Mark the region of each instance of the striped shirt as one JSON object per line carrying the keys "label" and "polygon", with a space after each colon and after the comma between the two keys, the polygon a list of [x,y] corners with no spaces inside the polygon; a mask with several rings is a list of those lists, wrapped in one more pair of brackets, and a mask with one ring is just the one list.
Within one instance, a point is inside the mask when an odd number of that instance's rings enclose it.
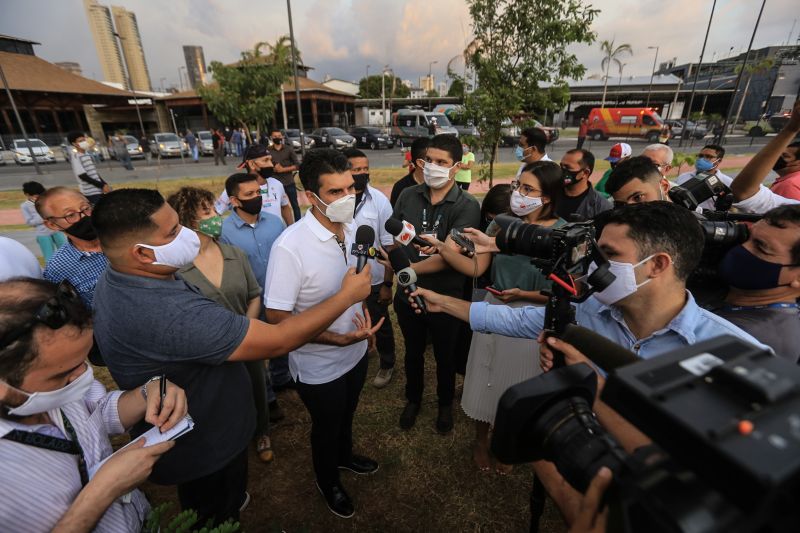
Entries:
{"label": "striped shirt", "polygon": [[[50,531],[67,511],[82,488],[76,455],[35,447],[0,438],[0,494],[0,526],[3,530],[29,533]],[[107,435],[124,433],[116,406],[122,391],[107,392],[100,382],[95,381],[83,401],[72,402],[61,408],[75,429],[89,471],[114,451]],[[96,526],[98,532],[129,532],[140,531],[150,507],[143,493],[135,489],[127,496],[116,500],[106,511]],[[0,418],[0,437],[16,429],[68,439],[58,408],[48,412],[52,424],[24,425]]]}
{"label": "striped shirt", "polygon": [[80,179],[78,176],[85,173],[94,180],[103,181],[97,171],[95,164],[90,155],[86,154],[74,153],[71,159],[72,169],[78,183],[80,192],[85,196],[100,195],[103,190],[95,186]]}
{"label": "striped shirt", "polygon": [[43,274],[44,279],[57,284],[66,279],[73,285],[86,304],[91,308],[96,284],[98,279],[105,271],[108,265],[108,260],[102,252],[84,252],[79,250],[68,240],[66,244],[59,248],[50,259],[45,268]]}

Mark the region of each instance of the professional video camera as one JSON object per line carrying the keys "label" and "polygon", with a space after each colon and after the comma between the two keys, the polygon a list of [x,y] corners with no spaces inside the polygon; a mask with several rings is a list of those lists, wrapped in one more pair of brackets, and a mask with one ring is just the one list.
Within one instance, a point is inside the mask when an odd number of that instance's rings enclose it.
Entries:
{"label": "professional video camera", "polygon": [[[553,284],[552,290],[546,292],[548,299],[545,310],[544,329],[545,335],[561,336],[566,326],[575,321],[575,311],[572,303],[584,302],[593,292],[603,290],[613,282],[615,277],[609,270],[608,260],[599,248],[595,239],[595,228],[593,222],[573,222],[557,228],[528,224],[511,215],[498,215],[494,220],[502,228],[496,236],[496,245],[502,253],[528,255],[532,261]],[[559,367],[564,362],[561,354],[555,353],[554,364]],[[577,278],[585,278],[588,284],[576,284]],[[597,268],[590,273],[590,266],[593,262]]]}
{"label": "professional video camera", "polygon": [[583,493],[602,465],[614,471],[613,485],[605,499],[609,505],[608,532],[763,532],[796,531],[800,513],[800,367],[731,336],[724,336],[616,369],[609,375],[601,398],[656,443],[627,454],[596,420],[591,408],[596,392],[596,373],[585,363],[556,369],[509,388],[499,400],[491,448],[500,462],[515,464],[544,459],[553,462],[566,481]]}
{"label": "professional video camera", "polygon": [[695,176],[679,186],[673,186],[670,190],[668,194],[673,203],[683,206],[691,210],[696,210],[699,205],[705,201],[714,198],[715,211],[726,211],[730,209],[733,203],[734,199],[732,192],[717,176],[704,172],[698,172]]}

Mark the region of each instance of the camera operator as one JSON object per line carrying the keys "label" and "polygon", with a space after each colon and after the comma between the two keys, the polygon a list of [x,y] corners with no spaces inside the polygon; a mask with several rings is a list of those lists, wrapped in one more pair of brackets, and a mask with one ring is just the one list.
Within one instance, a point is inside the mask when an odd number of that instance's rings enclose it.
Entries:
{"label": "camera operator", "polygon": [[777,355],[796,362],[800,361],[800,318],[798,314],[798,299],[800,295],[800,205],[788,205],[775,208],[765,213],[764,218],[751,226],[749,240],[730,249],[722,260],[719,270],[720,276],[730,287],[725,306],[715,312],[741,328],[772,348]]}
{"label": "camera operator", "polygon": [[150,507],[143,493],[134,488],[146,480],[157,460],[176,443],[170,441],[146,447],[139,441],[114,455],[108,435],[121,433],[143,419],[167,431],[186,415],[187,405],[184,391],[171,383],[166,384],[166,395],[162,403],[157,379],[128,391],[106,391],[85,360],[93,343],[91,312],[68,281],[58,285],[42,280],[22,278],[0,283],[0,460],[3,466],[0,522],[4,531],[112,532],[141,530]]}
{"label": "camera operator", "polygon": [[[730,186],[737,203],[733,205],[744,211],[755,213],[762,213],[781,205],[800,203],[800,190],[796,184],[792,193],[791,184],[800,182],[800,143],[792,142],[800,131],[800,98],[795,103],[789,122],[775,137],[750,160],[732,182]],[[780,176],[771,190],[760,185],[772,169]]]}
{"label": "camera operator", "polygon": [[[681,174],[675,181],[675,185],[682,185],[699,174],[706,174],[715,176],[729,188],[733,179],[722,172],[719,168],[725,154],[725,149],[721,146],[713,144],[707,144],[698,153],[696,157],[695,170]],[[703,209],[715,210],[714,199],[708,199],[698,206]]]}
{"label": "camera operator", "polygon": [[[695,217],[690,211],[668,202],[651,202],[619,208],[606,214],[598,243],[611,263],[610,271],[617,277],[612,284],[575,307],[577,323],[610,339],[644,359],[648,359],[700,341],[726,334],[732,335],[762,347],[754,338],[727,321],[699,307],[685,285],[687,277],[697,264],[703,249],[704,237]],[[419,289],[411,294],[425,299],[429,313],[444,312],[470,322],[472,330],[525,338],[539,338],[544,326],[544,308],[492,306],[484,302],[472,304],[425,289]],[[594,408],[601,423],[630,451],[648,442],[647,438],[601,401],[596,401]],[[537,474],[571,521],[575,513],[574,490],[564,482],[551,463],[537,465]],[[563,352],[568,365],[587,361],[586,357],[568,344],[552,337],[542,347],[542,366],[546,370],[552,366],[552,359],[545,355],[548,345]],[[468,232],[474,235],[477,251],[498,250],[492,239],[476,232]],[[601,376],[598,391],[602,390],[603,380]]]}

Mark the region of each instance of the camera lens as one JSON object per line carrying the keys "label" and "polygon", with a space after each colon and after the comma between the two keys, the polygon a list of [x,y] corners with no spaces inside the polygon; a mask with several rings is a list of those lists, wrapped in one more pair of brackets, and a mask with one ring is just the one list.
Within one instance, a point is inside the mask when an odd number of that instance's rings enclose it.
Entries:
{"label": "camera lens", "polygon": [[537,225],[525,223],[514,217],[506,215],[500,215],[495,218],[496,223],[502,228],[496,237],[496,245],[502,253],[526,255],[530,257],[549,259],[552,254],[552,229]]}
{"label": "camera lens", "polygon": [[749,230],[747,226],[730,221],[712,221],[704,220],[700,223],[704,233],[706,243],[716,245],[731,246],[745,242],[749,236]]}

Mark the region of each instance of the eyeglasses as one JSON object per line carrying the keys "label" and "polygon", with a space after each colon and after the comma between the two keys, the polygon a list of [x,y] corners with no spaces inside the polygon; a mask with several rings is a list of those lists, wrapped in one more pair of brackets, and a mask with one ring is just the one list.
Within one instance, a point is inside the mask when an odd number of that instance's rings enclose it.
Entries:
{"label": "eyeglasses", "polygon": [[531,187],[525,184],[523,184],[518,181],[514,181],[511,183],[512,191],[518,191],[521,195],[526,197],[533,193],[541,193],[541,191],[537,189]]}
{"label": "eyeglasses", "polygon": [[82,304],[80,297],[71,283],[65,280],[58,285],[55,296],[46,301],[37,311],[33,318],[17,330],[8,332],[0,341],[0,349],[6,348],[28,332],[37,324],[42,324],[53,330],[59,329],[67,323],[70,317],[68,309]]}
{"label": "eyeglasses", "polygon": [[80,211],[67,214],[66,216],[60,217],[47,217],[48,220],[52,221],[61,219],[62,220],[69,224],[76,224],[79,220],[85,216],[91,216],[93,208],[90,204],[82,207]]}

